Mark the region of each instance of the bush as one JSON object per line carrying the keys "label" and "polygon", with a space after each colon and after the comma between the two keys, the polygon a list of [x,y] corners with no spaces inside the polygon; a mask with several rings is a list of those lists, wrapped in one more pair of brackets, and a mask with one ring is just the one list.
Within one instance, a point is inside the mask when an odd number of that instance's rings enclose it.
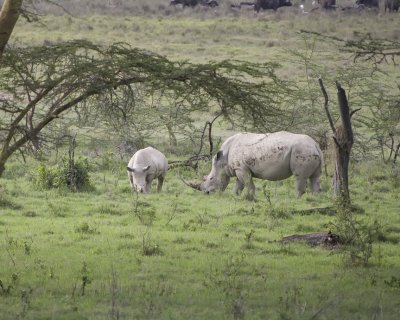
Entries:
{"label": "bush", "polygon": [[358,265],[367,266],[373,253],[373,243],[384,239],[383,226],[376,220],[372,223],[367,223],[355,218],[354,213],[348,208],[341,208],[337,210],[336,222],[333,225],[334,233],[339,235],[340,241],[343,245],[342,250],[346,262],[351,265]]}
{"label": "bush", "polygon": [[73,191],[80,191],[92,188],[89,177],[90,166],[88,160],[85,158],[73,162],[63,159],[59,165],[48,167],[42,164],[36,169],[34,181],[35,186],[40,189],[51,189],[67,188]]}

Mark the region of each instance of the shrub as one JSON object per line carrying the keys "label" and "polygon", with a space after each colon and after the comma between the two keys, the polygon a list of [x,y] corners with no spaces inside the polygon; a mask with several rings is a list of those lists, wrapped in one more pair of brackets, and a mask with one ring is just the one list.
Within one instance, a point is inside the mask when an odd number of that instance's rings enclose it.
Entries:
{"label": "shrub", "polygon": [[64,158],[57,166],[48,167],[42,164],[36,169],[34,180],[34,185],[40,189],[67,188],[73,191],[79,191],[91,188],[89,176],[90,166],[88,161],[86,158],[71,162]]}
{"label": "shrub", "polygon": [[341,208],[337,210],[336,222],[334,224],[334,233],[339,235],[341,243],[343,243],[342,251],[344,255],[345,261],[353,265],[358,265],[367,266],[373,253],[373,242],[384,239],[383,228],[381,224],[377,221],[370,223],[363,222],[355,218],[353,212],[349,209]]}

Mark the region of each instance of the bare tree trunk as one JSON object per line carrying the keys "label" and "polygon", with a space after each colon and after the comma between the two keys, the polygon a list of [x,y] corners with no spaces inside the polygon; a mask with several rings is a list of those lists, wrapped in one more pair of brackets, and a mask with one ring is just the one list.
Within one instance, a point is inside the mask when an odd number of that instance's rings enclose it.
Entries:
{"label": "bare tree trunk", "polygon": [[335,142],[335,175],[334,173],[335,181],[335,195],[340,198],[345,203],[350,203],[350,196],[348,186],[348,173],[351,149],[354,142],[354,139],[351,122],[351,116],[345,91],[338,82],[336,82],[339,107],[341,119],[341,126],[338,127],[336,131]]}
{"label": "bare tree trunk", "polygon": [[350,196],[348,186],[349,179],[348,178],[348,174],[351,148],[353,143],[344,133],[343,126],[338,126],[336,132],[337,130],[337,135],[335,138],[338,143],[335,143],[335,164],[333,186],[334,184],[334,192],[335,196],[342,199],[345,203],[350,201]]}
{"label": "bare tree trunk", "polygon": [[354,142],[354,139],[351,122],[351,117],[357,110],[350,113],[350,111],[345,91],[338,82],[336,82],[341,122],[341,124],[335,128],[328,107],[328,97],[327,95],[321,79],[319,79],[320,86],[325,98],[325,109],[333,134],[333,139],[335,143],[335,163],[333,184],[334,188],[334,195],[344,207],[350,204],[350,194],[348,186],[349,181],[348,176],[349,165],[351,149]]}
{"label": "bare tree trunk", "polygon": [[24,0],[5,0],[2,7],[0,14],[0,60],[2,55],[12,33],[15,25],[20,15],[21,7]]}

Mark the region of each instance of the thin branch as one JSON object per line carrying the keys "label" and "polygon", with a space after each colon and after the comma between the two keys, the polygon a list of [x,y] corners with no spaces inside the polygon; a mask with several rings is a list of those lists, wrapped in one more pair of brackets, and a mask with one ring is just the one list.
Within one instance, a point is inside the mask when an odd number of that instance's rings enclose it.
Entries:
{"label": "thin branch", "polygon": [[337,93],[342,124],[346,137],[347,141],[352,144],[353,142],[353,135],[351,121],[350,111],[346,94],[345,90],[343,89],[338,81],[336,81],[336,86],[338,91]]}
{"label": "thin branch", "polygon": [[327,93],[323,83],[323,80],[320,78],[318,79],[321,90],[324,96],[325,101],[324,106],[325,111],[331,128],[334,135],[336,136],[336,129],[330,113],[328,107],[328,102],[329,102]]}
{"label": "thin branch", "polygon": [[350,117],[351,119],[353,115],[358,111],[362,109],[363,108],[358,108],[354,110],[350,113]]}

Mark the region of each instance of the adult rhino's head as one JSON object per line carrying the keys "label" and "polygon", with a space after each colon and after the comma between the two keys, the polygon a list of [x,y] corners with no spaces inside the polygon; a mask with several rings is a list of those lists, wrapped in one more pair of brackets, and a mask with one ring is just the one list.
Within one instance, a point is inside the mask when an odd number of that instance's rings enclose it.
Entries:
{"label": "adult rhino's head", "polygon": [[148,166],[142,167],[135,167],[133,168],[127,167],[128,172],[130,172],[129,176],[131,180],[132,185],[137,192],[142,193],[146,193],[148,192],[148,188],[146,178],[149,170],[151,166],[149,164]]}
{"label": "adult rhino's head", "polygon": [[204,176],[202,183],[185,183],[189,186],[197,190],[203,191],[207,193],[218,191],[224,191],[229,183],[230,177],[226,173],[225,169],[227,164],[223,151],[219,151],[213,158],[212,163],[212,168],[210,173],[206,176]]}

